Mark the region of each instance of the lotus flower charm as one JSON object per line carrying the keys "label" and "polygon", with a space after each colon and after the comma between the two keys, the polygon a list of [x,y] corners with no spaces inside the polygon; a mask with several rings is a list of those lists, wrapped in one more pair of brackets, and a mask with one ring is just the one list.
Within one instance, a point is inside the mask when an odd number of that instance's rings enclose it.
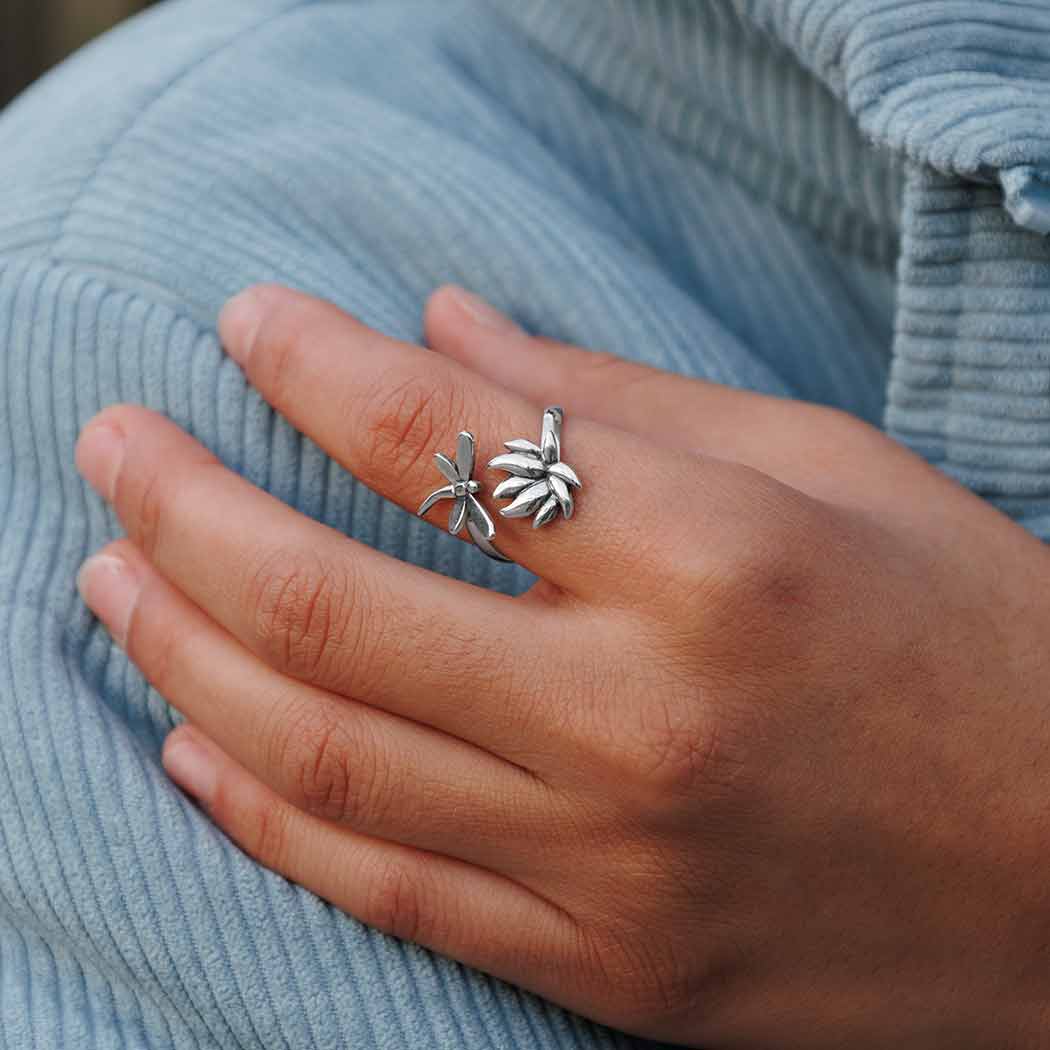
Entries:
{"label": "lotus flower charm", "polygon": [[493,498],[514,500],[501,510],[501,515],[510,518],[525,517],[535,512],[533,527],[540,528],[553,520],[560,510],[567,520],[574,514],[574,498],[571,490],[581,488],[581,482],[574,470],[561,460],[560,432],[564,416],[562,409],[554,406],[544,412],[540,445],[521,439],[504,442],[508,452],[489,461],[489,468],[506,471],[510,476],[496,487]]}
{"label": "lotus flower charm", "polygon": [[495,534],[495,525],[488,513],[476,498],[482,487],[472,477],[475,465],[475,440],[470,432],[459,432],[457,443],[456,462],[438,451],[434,456],[436,467],[450,484],[431,493],[424,501],[417,513],[421,518],[438,502],[445,499],[455,500],[450,512],[448,531],[453,535],[460,533],[465,525],[475,544],[488,556],[498,561],[510,561],[491,544]]}

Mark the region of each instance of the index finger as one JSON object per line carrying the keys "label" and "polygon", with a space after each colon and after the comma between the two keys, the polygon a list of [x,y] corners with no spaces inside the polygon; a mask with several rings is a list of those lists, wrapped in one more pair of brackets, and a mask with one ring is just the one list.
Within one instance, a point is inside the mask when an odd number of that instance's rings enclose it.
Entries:
{"label": "index finger", "polygon": [[[450,491],[465,480],[456,458],[469,459],[459,440],[463,430],[475,435],[477,496],[497,524],[496,546],[514,560],[561,588],[583,596],[600,594],[629,570],[639,587],[660,564],[645,519],[653,514],[653,492],[677,493],[685,458],[606,426],[577,417],[564,420],[559,459],[583,483],[579,488],[543,454],[543,406],[536,406],[448,358],[377,333],[329,303],[279,286],[265,285],[250,289],[227,304],[219,321],[224,346],[266,400],[356,477],[385,497],[415,513],[430,493],[445,489],[431,517],[444,527],[456,503]],[[557,519],[538,529],[527,519],[507,518],[499,509],[540,513]],[[564,521],[564,490],[572,486],[576,514]],[[503,475],[483,467],[492,460],[510,474],[495,496]],[[545,483],[559,505],[552,509],[548,497],[534,503]],[[665,514],[658,523],[664,539],[675,519]]]}

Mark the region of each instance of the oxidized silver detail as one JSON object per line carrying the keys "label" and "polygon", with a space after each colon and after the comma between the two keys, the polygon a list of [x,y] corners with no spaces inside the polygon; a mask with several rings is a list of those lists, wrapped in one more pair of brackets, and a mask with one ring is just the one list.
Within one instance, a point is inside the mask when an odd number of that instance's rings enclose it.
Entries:
{"label": "oxidized silver detail", "polygon": [[482,486],[471,478],[475,468],[476,444],[473,435],[463,430],[458,436],[455,463],[443,453],[435,453],[435,465],[449,484],[431,493],[423,502],[417,514],[422,518],[436,503],[446,499],[454,500],[450,513],[448,531],[453,535],[459,534],[465,526],[476,546],[489,557],[502,562],[511,561],[494,547],[492,541],[495,535],[495,523],[476,497]]}
{"label": "oxidized silver detail", "polygon": [[573,469],[561,460],[561,431],[564,415],[561,407],[551,406],[544,413],[539,445],[524,439],[517,439],[503,443],[509,452],[491,459],[489,468],[506,471],[510,476],[496,487],[492,496],[497,499],[512,499],[511,503],[500,510],[501,515],[509,518],[526,517],[535,513],[533,528],[539,528],[554,520],[560,510],[565,519],[571,519],[575,510],[573,490],[581,488],[581,482]]}

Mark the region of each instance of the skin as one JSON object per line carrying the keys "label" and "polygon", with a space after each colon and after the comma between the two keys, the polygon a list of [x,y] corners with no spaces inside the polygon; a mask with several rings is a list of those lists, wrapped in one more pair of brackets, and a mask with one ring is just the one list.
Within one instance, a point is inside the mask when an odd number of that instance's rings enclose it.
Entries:
{"label": "skin", "polygon": [[[536,438],[544,404],[564,405],[563,457],[583,479],[575,517],[540,529],[497,517],[499,547],[542,579],[527,595],[512,599],[391,559],[298,513],[237,475],[168,419],[135,405],[109,406],[87,425],[77,445],[77,467],[115,508],[127,534],[84,566],[81,592],[145,676],[189,720],[166,740],[165,767],[246,853],[367,923],[510,981],[591,1018],[640,1036],[707,1048],[1050,1047],[1050,884],[1045,863],[1050,832],[1049,553],[1040,541],[876,430],[836,410],[719,387],[529,336],[454,288],[441,289],[426,306],[427,350],[381,336],[331,305],[286,289],[261,285],[228,304],[219,323],[224,345],[264,399],[367,485],[412,511],[441,481],[431,461],[465,426],[476,434],[484,501],[501,477],[484,469],[506,438]],[[96,439],[109,428],[124,438],[108,451]],[[449,503],[428,515],[445,528]]]}

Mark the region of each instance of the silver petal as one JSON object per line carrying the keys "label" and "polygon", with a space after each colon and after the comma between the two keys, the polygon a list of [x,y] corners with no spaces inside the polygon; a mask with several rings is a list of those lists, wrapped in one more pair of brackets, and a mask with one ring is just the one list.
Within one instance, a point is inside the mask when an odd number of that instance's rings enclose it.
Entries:
{"label": "silver petal", "polygon": [[497,561],[507,563],[512,563],[512,559],[509,558],[496,549],[474,522],[468,515],[467,526],[467,530],[475,544],[484,554]]}
{"label": "silver petal", "polygon": [[449,533],[455,535],[459,533],[466,521],[467,515],[467,502],[466,497],[458,497],[450,512],[449,525]]}
{"label": "silver petal", "polygon": [[488,513],[478,500],[472,495],[468,495],[466,499],[467,504],[468,524],[472,521],[477,528],[489,541],[495,537],[495,525]]}
{"label": "silver petal", "polygon": [[522,477],[539,478],[545,476],[546,468],[540,458],[531,455],[520,453],[510,453],[498,456],[491,460],[488,465],[490,469],[504,470],[511,474]]}
{"label": "silver petal", "polygon": [[466,480],[460,478],[456,465],[449,457],[442,453],[438,452],[434,456],[435,463],[440,472],[444,475],[447,480],[453,484],[461,480]]}
{"label": "silver petal", "polygon": [[568,486],[561,478],[551,474],[548,478],[549,485],[552,493],[557,499],[564,517],[571,520],[574,512],[574,503],[572,495]]}
{"label": "silver petal", "polygon": [[461,481],[470,481],[474,471],[475,463],[475,439],[471,433],[465,431],[458,434],[456,463]]}
{"label": "silver petal", "polygon": [[545,410],[543,417],[541,443],[542,456],[544,463],[549,465],[560,460],[560,431],[563,418],[562,409],[555,407],[551,407]]}
{"label": "silver petal", "polygon": [[455,498],[454,488],[450,485],[437,490],[429,495],[424,501],[417,513],[420,517],[424,516],[436,503],[443,499]]}
{"label": "silver petal", "polygon": [[528,477],[522,477],[512,476],[497,485],[493,492],[493,499],[509,499],[514,497],[525,488],[535,483],[534,480]]}
{"label": "silver petal", "polygon": [[538,457],[542,457],[542,452],[541,447],[530,441],[525,439],[515,439],[515,440],[504,442],[505,448],[512,452],[519,452],[532,454]]}
{"label": "silver petal", "polygon": [[539,505],[550,497],[549,482],[545,479],[530,486],[520,493],[516,499],[508,506],[499,510],[502,516],[510,518],[526,517],[533,513]]}
{"label": "silver petal", "polygon": [[559,507],[558,499],[552,495],[542,506],[537,513],[533,522],[533,528],[537,529],[551,522],[556,517]]}
{"label": "silver petal", "polygon": [[578,488],[582,487],[582,483],[573,469],[563,462],[557,462],[550,465],[547,470],[550,475],[557,477],[568,484]]}

